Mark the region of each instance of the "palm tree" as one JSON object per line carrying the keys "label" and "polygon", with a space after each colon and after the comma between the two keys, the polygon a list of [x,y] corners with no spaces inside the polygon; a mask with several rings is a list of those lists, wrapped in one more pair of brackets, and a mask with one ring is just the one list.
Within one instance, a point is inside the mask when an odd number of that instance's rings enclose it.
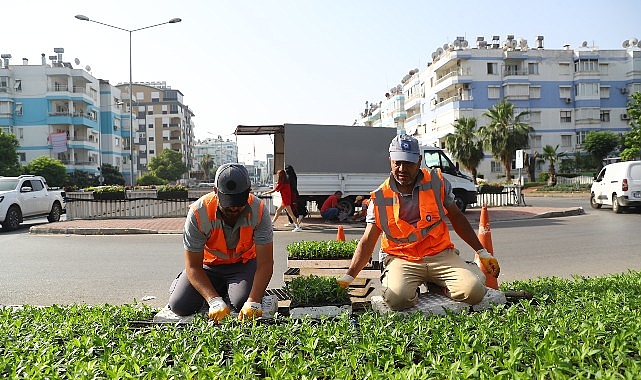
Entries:
{"label": "palm tree", "polygon": [[556,145],[556,147],[549,145],[545,145],[541,157],[549,162],[548,174],[548,186],[556,186],[557,183],[555,167],[555,163],[559,161],[560,158],[566,156],[566,152],[557,152],[559,145]]}
{"label": "palm tree", "polygon": [[213,159],[211,155],[209,154],[204,154],[201,159],[200,164],[201,167],[204,172],[204,176],[205,182],[209,180],[211,170],[213,166]]}
{"label": "palm tree", "polygon": [[466,169],[471,172],[475,185],[477,176],[477,168],[480,162],[484,157],[482,141],[478,140],[476,133],[476,118],[470,118],[460,117],[453,125],[455,132],[447,135],[445,141],[447,149],[456,160]]}
{"label": "palm tree", "polygon": [[506,180],[511,180],[511,164],[515,157],[516,150],[527,147],[529,133],[532,129],[528,124],[521,122],[521,118],[530,113],[526,111],[521,112],[515,116],[514,113],[514,105],[504,100],[502,100],[483,114],[490,119],[490,124],[480,127],[478,133],[484,142],[484,148],[492,153],[494,158],[502,164],[505,168]]}

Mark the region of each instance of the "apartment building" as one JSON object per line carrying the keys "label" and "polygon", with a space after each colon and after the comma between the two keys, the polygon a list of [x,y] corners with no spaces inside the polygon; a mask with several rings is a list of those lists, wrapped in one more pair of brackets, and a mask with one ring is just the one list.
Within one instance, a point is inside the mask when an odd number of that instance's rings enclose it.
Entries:
{"label": "apartment building", "polygon": [[[217,136],[216,138],[210,138],[203,140],[197,140],[194,145],[193,149],[194,155],[194,177],[203,180],[204,171],[202,169],[201,163],[203,156],[208,155],[211,157],[213,164],[213,168],[216,168],[223,164],[228,163],[238,162],[238,147],[235,141],[229,139],[225,139],[221,136]],[[212,177],[216,173],[211,173]],[[213,178],[208,179],[213,182]]]}
{"label": "apartment building", "polygon": [[[444,141],[447,134],[454,132],[453,124],[459,117],[476,118],[478,127],[490,122],[483,114],[502,99],[514,103],[516,113],[527,110],[529,114],[524,121],[533,128],[526,152],[542,151],[544,145],[559,146],[559,151],[571,154],[582,153],[582,144],[588,132],[606,130],[621,134],[630,130],[626,107],[631,93],[641,91],[641,43],[635,38],[624,40],[621,49],[604,50],[584,42],[574,49],[567,45],[559,49],[545,49],[543,36],[536,36],[532,45],[524,39],[508,35],[502,40],[500,36],[493,36],[490,40],[479,36],[473,44],[461,37],[436,49],[431,55],[431,60],[424,69],[410,69],[399,83],[385,94],[385,99],[373,103],[367,102],[359,123],[371,126],[394,126],[402,133],[414,135],[425,145],[445,147]],[[496,179],[505,171],[486,151],[486,157],[479,166],[479,173],[490,179]]]}
{"label": "apartment building", "polygon": [[[134,140],[134,165],[136,174],[148,172],[147,166],[151,159],[157,156],[165,149],[171,149],[182,154],[184,162],[188,168],[194,167],[195,159],[193,147],[195,142],[194,133],[195,126],[193,121],[194,113],[184,102],[184,96],[182,92],[167,85],[165,81],[157,82],[133,82],[132,87],[133,98]],[[124,94],[124,98],[128,99],[129,89],[129,83],[121,83],[116,86]],[[129,129],[129,115],[124,115],[125,123]]]}

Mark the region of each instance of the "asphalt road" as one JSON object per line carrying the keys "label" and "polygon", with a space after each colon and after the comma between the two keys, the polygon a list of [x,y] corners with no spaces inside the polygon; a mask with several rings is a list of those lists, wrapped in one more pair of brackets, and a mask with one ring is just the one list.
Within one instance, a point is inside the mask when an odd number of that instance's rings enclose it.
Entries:
{"label": "asphalt road", "polygon": [[[0,232],[0,305],[28,304],[44,305],[77,303],[98,304],[120,304],[138,302],[161,308],[166,304],[171,281],[183,269],[181,235],[135,235],[113,236],[51,235],[28,234],[29,223],[22,228],[13,232]],[[586,197],[576,198],[528,198],[528,204],[560,207],[583,206],[587,212],[583,215],[557,218],[516,220],[491,223],[492,242],[502,268],[499,283],[553,276],[570,278],[575,275],[592,276],[624,272],[630,269],[641,270],[641,235],[638,227],[641,223],[641,213],[633,212],[616,215],[610,209],[592,210]],[[335,238],[335,232],[331,230],[294,233],[287,231],[277,231],[275,241],[276,264],[270,288],[283,287],[282,274],[286,271],[285,246],[293,241],[306,240],[330,240]],[[455,244],[461,249],[463,257],[471,260],[473,251],[452,234]],[[359,239],[363,229],[352,228],[345,230],[347,239]]]}

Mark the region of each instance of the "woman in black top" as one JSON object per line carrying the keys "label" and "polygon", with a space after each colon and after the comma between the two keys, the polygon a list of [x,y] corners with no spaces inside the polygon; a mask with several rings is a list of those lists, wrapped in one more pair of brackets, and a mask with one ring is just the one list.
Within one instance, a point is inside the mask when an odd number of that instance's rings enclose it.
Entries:
{"label": "woman in black top", "polygon": [[290,224],[300,224],[300,223],[306,214],[306,206],[298,204],[298,197],[299,195],[297,187],[297,176],[294,169],[291,165],[286,165],[285,169],[289,182],[291,190],[291,206],[293,213],[297,220],[295,222],[288,216]]}

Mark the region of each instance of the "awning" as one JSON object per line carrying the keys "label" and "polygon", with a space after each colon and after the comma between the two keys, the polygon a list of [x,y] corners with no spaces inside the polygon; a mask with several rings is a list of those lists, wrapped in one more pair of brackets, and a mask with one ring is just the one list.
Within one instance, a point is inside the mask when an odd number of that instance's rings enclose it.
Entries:
{"label": "awning", "polygon": [[280,133],[284,133],[284,125],[270,125],[254,126],[250,126],[238,125],[234,133],[234,134],[239,135],[263,135]]}

